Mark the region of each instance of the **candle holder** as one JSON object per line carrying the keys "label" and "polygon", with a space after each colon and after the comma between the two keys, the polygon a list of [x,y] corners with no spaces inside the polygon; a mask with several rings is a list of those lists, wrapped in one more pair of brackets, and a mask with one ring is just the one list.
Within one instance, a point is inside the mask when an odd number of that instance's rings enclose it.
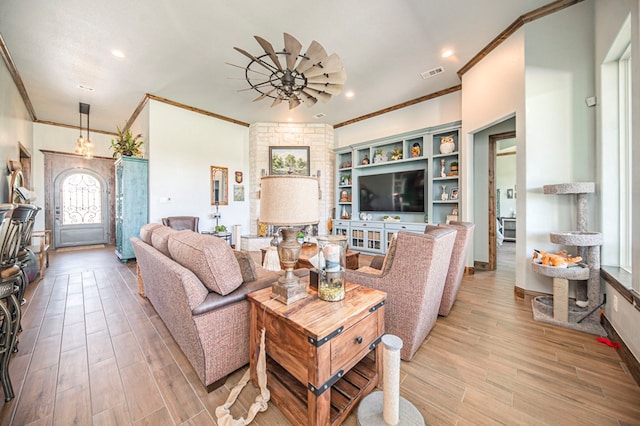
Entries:
{"label": "candle holder", "polygon": [[346,264],[347,237],[340,235],[317,236],[319,270],[318,295],[320,299],[331,302],[343,300],[345,296],[345,287],[344,272]]}

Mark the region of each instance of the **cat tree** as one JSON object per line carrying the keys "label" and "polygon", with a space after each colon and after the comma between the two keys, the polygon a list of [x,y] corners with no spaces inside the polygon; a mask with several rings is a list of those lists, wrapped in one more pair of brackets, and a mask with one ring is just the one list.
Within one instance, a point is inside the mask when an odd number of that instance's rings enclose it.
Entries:
{"label": "cat tree", "polygon": [[[536,273],[553,278],[553,296],[540,296],[533,299],[532,304],[534,320],[554,324],[593,334],[604,335],[605,331],[600,324],[599,311],[600,303],[600,246],[604,240],[601,233],[587,231],[588,221],[587,194],[595,192],[595,183],[586,182],[549,185],[543,187],[544,194],[559,195],[576,195],[577,201],[577,231],[550,233],[550,241],[555,244],[577,248],[583,262],[575,266],[564,268],[532,263],[532,270]],[[575,302],[569,299],[569,280],[576,281],[575,293],[576,297]]]}

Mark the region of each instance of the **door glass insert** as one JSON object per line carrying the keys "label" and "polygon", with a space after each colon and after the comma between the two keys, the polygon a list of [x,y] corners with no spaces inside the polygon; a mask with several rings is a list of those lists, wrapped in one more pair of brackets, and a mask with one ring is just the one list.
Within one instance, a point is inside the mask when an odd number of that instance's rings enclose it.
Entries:
{"label": "door glass insert", "polygon": [[62,197],[62,225],[100,224],[102,219],[102,188],[100,182],[88,173],[76,173],[70,175],[64,179],[61,187]]}

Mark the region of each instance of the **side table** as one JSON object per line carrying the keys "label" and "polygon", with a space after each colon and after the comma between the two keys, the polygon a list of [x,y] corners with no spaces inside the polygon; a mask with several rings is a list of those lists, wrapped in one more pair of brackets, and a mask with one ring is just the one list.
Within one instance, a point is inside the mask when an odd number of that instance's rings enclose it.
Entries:
{"label": "side table", "polygon": [[[266,330],[265,342],[267,359],[267,385],[271,393],[271,400],[293,424],[320,425],[340,425],[359,401],[377,386],[382,376],[382,355],[378,344],[384,332],[384,308],[387,293],[347,282],[345,300],[338,302],[327,302],[319,299],[315,290],[308,288],[308,297],[290,305],[285,305],[271,298],[271,289],[267,288],[247,295],[251,305],[250,350],[250,371],[253,384],[257,385],[257,365],[262,327]],[[375,357],[367,356],[371,351],[375,351]]]}

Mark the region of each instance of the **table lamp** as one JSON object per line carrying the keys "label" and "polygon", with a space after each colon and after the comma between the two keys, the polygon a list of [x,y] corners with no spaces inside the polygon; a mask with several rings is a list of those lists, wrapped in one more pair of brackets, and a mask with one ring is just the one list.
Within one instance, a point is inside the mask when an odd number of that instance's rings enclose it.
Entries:
{"label": "table lamp", "polygon": [[285,273],[272,287],[272,295],[282,302],[288,305],[296,301],[307,297],[306,284],[300,282],[299,278],[292,273],[301,251],[301,245],[296,239],[299,227],[319,222],[319,200],[318,183],[316,178],[306,176],[284,175],[273,175],[261,177],[261,186],[260,221],[268,225],[281,226],[283,239],[278,246],[278,254],[281,262],[284,266]]}

